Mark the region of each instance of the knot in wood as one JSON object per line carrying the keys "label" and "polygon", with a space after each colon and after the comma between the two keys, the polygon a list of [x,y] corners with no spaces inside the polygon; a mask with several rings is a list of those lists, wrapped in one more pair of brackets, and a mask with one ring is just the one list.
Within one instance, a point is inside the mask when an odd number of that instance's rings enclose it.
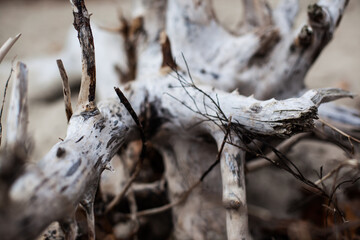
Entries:
{"label": "knot in wood", "polygon": [[228,200],[223,200],[223,205],[225,209],[230,209],[237,210],[241,207],[242,203],[238,200],[230,199],[226,199]]}
{"label": "knot in wood", "polygon": [[312,4],[308,6],[308,13],[309,19],[317,23],[322,23],[324,21],[325,17],[325,13],[322,8],[322,7],[317,4]]}

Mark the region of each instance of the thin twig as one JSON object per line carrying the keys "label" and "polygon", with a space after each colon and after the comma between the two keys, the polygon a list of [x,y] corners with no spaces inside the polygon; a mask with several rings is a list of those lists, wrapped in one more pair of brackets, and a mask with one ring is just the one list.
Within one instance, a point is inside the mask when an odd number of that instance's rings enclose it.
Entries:
{"label": "thin twig", "polygon": [[1,147],[2,133],[2,116],[3,110],[5,103],[7,90],[9,81],[10,81],[13,70],[14,72],[13,68],[11,68],[10,73],[5,85],[3,97],[0,113],[0,145]]}
{"label": "thin twig", "polygon": [[337,132],[348,138],[351,145],[352,145],[350,141],[351,140],[356,141],[354,142],[360,143],[360,140],[344,132],[333,125],[329,123],[324,120],[320,119],[318,119],[318,121],[332,129]]}
{"label": "thin twig", "polygon": [[0,51],[0,64],[4,58],[7,54],[11,48],[19,38],[21,35],[21,33],[20,33],[13,38],[10,38],[1,46]]}
{"label": "thin twig", "polygon": [[346,166],[357,167],[360,165],[359,160],[355,159],[349,159],[341,163],[336,167],[333,169],[327,174],[315,182],[316,185],[318,185],[323,182],[329,178],[335,173],[340,171],[341,169],[342,168]]}
{"label": "thin twig", "polygon": [[120,89],[115,87],[116,88],[114,88],[120,100],[120,101],[125,107],[130,114],[137,125],[139,129],[142,142],[142,148],[141,153],[134,172],[131,176],[121,192],[116,196],[114,198],[109,204],[106,208],[106,212],[109,212],[123,197],[140,172],[142,167],[145,156],[146,150],[146,140],[144,130],[140,121],[137,115],[133,109],[131,105]]}
{"label": "thin twig", "polygon": [[57,65],[62,79],[63,89],[64,100],[65,106],[65,110],[67,118],[68,123],[73,113],[72,109],[71,100],[71,92],[70,87],[68,81],[68,77],[64,67],[63,63],[61,59],[58,59],[57,61]]}
{"label": "thin twig", "polygon": [[144,144],[146,142],[145,137],[144,131],[140,121],[137,115],[133,109],[131,105],[125,96],[119,88],[115,87],[114,86],[115,91],[117,94],[120,100],[120,101],[125,107],[132,117],[135,122],[139,128],[140,134],[140,136]]}

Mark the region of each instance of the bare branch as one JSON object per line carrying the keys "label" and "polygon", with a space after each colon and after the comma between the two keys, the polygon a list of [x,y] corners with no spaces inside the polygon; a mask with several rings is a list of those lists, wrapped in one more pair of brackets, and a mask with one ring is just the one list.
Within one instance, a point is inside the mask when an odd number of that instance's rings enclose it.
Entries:
{"label": "bare branch", "polygon": [[71,92],[70,87],[68,81],[68,77],[65,70],[63,63],[59,58],[57,61],[57,63],[62,80],[63,88],[63,93],[65,105],[65,110],[66,114],[68,123],[73,113],[72,109],[71,100]]}
{"label": "bare branch", "polygon": [[12,67],[8,78],[5,84],[4,92],[3,97],[3,99],[0,112],[0,145],[1,147],[2,133],[2,116],[5,103],[7,90],[8,88],[8,84],[10,80],[13,70],[13,69]]}
{"label": "bare branch", "polygon": [[0,51],[0,64],[4,58],[11,48],[19,38],[21,35],[21,33],[20,33],[13,38],[10,38],[1,46]]}
{"label": "bare branch", "polygon": [[28,72],[26,67],[22,62],[17,62],[15,69],[15,78],[12,90],[7,122],[8,129],[7,130],[6,141],[7,149],[0,156],[0,209],[1,209],[8,204],[9,196],[9,190],[13,183],[18,177],[23,170],[24,164],[27,158],[27,143],[28,137],[27,133],[28,115],[27,88],[28,80],[27,76]]}
{"label": "bare branch", "polygon": [[77,113],[87,110],[92,111],[95,107],[95,102],[96,76],[95,56],[94,47],[94,43],[92,33],[90,26],[90,16],[87,10],[83,0],[72,0],[70,1],[73,6],[74,24],[73,22],[74,27],[78,32],[78,37],[82,51],[82,74],[81,85],[78,100]]}
{"label": "bare branch", "polygon": [[12,93],[9,109],[7,123],[7,134],[6,141],[7,145],[17,146],[23,148],[27,139],[28,110],[27,88],[28,86],[28,71],[26,65],[18,61],[15,68],[15,80],[13,84]]}

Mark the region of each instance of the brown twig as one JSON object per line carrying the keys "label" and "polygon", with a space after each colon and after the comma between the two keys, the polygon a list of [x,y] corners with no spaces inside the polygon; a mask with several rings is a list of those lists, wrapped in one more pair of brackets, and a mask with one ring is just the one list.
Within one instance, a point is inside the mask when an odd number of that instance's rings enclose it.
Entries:
{"label": "brown twig", "polygon": [[133,109],[131,105],[125,96],[119,88],[114,87],[115,90],[120,100],[120,101],[125,107],[130,114],[137,125],[139,129],[142,142],[142,148],[141,153],[134,172],[131,176],[121,192],[110,202],[106,209],[106,212],[109,212],[123,197],[140,172],[142,167],[145,156],[146,150],[146,140],[144,130],[140,121],[137,115]]}
{"label": "brown twig", "polygon": [[85,5],[84,0],[70,0],[73,6],[74,26],[78,33],[78,37],[79,41],[82,51],[82,74],[81,85],[79,94],[78,99],[78,111],[92,111],[95,107],[95,103],[96,77],[95,54],[94,49],[94,43],[91,29],[90,24],[90,16],[87,10]]}
{"label": "brown twig", "polygon": [[0,64],[4,58],[11,48],[19,38],[21,35],[21,33],[20,33],[13,38],[10,38],[1,46],[0,51]]}
{"label": "brown twig", "polygon": [[162,52],[162,62],[160,71],[165,73],[177,68],[177,65],[172,55],[171,48],[171,44],[169,39],[165,31],[162,31],[160,35],[160,41]]}
{"label": "brown twig", "polygon": [[71,100],[71,92],[70,87],[68,81],[68,77],[65,70],[63,63],[61,59],[59,59],[57,60],[57,64],[62,80],[63,87],[63,91],[65,106],[65,110],[67,118],[68,123],[73,113],[72,109]]}

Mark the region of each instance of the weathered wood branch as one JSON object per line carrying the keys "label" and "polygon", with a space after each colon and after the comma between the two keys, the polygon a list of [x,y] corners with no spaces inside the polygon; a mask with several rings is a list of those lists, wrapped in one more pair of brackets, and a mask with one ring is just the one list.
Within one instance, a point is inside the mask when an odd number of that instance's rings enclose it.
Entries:
{"label": "weathered wood branch", "polygon": [[0,64],[4,58],[11,48],[19,38],[20,38],[21,34],[16,35],[14,38],[9,38],[0,48]]}
{"label": "weathered wood branch", "polygon": [[[54,146],[46,156],[35,166],[28,169],[23,176],[16,181],[10,192],[11,205],[0,220],[2,233],[7,233],[8,239],[16,238],[21,239],[26,235],[29,239],[35,236],[52,221],[64,219],[71,217],[78,203],[84,200],[85,196],[96,188],[101,174],[106,165],[119,148],[131,134],[130,129],[136,126],[128,111],[115,100],[102,102],[99,106],[99,110],[87,111],[73,115],[70,120],[66,138]],[[232,116],[232,124],[241,126],[259,134],[286,136],[312,127],[312,119],[316,117],[316,108],[326,96],[330,96],[335,92],[335,97],[340,97],[338,91],[319,91],[311,90],[299,99],[290,99],[282,101],[271,100],[263,102],[233,94],[210,90],[208,94],[214,98],[218,98],[224,112],[228,116]],[[203,94],[192,87],[186,89],[195,100],[187,98],[181,103],[173,98],[183,96],[186,91],[182,88],[176,88],[179,84],[177,80],[170,76],[159,76],[153,80],[162,83],[155,86],[150,86],[144,82],[134,82],[126,93],[135,92],[129,98],[136,112],[140,112],[140,106],[146,98],[158,111],[153,113],[163,122],[163,126],[158,126],[158,132],[160,127],[172,131],[184,131],[195,124],[207,119],[202,115],[191,110],[197,108],[194,102],[203,105]],[[205,122],[197,128],[215,133],[220,130],[211,122]],[[214,114],[210,107],[202,110],[210,116]],[[41,211],[40,208],[52,209],[51,212]],[[29,217],[38,220],[32,222]],[[348,93],[343,92],[343,96],[348,96]],[[231,107],[226,102],[234,103]],[[63,199],[60,204],[59,199]],[[56,202],[56,207],[52,204]],[[28,208],[29,204],[33,208]]]}
{"label": "weathered wood branch", "polygon": [[62,61],[60,59],[56,61],[58,62],[57,63],[62,80],[63,88],[64,101],[65,105],[65,110],[67,118],[68,123],[73,113],[71,102],[71,92],[70,88],[67,74]]}
{"label": "weathered wood branch", "polygon": [[0,157],[0,210],[5,207],[9,202],[9,190],[12,184],[23,170],[24,164],[27,158],[28,150],[28,136],[27,132],[28,116],[28,109],[27,86],[28,79],[27,75],[28,71],[25,65],[18,61],[15,67],[15,77],[12,90],[7,122],[8,130],[6,137],[6,150]]}
{"label": "weathered wood branch", "polygon": [[[134,124],[132,119],[124,108],[115,102],[107,102],[99,105],[99,110],[88,111],[74,115],[70,120],[66,138],[54,146],[46,156],[35,166],[30,167],[21,178],[16,181],[11,189],[10,196],[11,204],[0,217],[0,233],[7,233],[5,239],[31,239],[35,237],[48,225],[53,221],[66,219],[72,216],[78,204],[85,199],[92,191],[96,191],[100,175],[110,160],[129,135],[130,129]],[[41,209],[51,209],[51,211],[45,211]],[[122,114],[121,119],[118,117]]]}
{"label": "weathered wood branch", "polygon": [[230,145],[226,145],[223,151],[221,161],[221,172],[223,191],[222,193],[223,205],[226,210],[226,220],[227,238],[228,240],[243,239],[249,239],[248,219],[247,210],[245,179],[244,167],[245,159],[245,153],[237,147]]}
{"label": "weathered wood branch", "polygon": [[93,110],[94,106],[96,85],[96,69],[95,62],[94,43],[92,33],[90,26],[90,16],[83,1],[79,0],[72,0],[70,1],[73,6],[74,23],[73,24],[78,33],[78,37],[82,51],[82,73],[81,86],[78,99],[78,112],[86,110]]}

